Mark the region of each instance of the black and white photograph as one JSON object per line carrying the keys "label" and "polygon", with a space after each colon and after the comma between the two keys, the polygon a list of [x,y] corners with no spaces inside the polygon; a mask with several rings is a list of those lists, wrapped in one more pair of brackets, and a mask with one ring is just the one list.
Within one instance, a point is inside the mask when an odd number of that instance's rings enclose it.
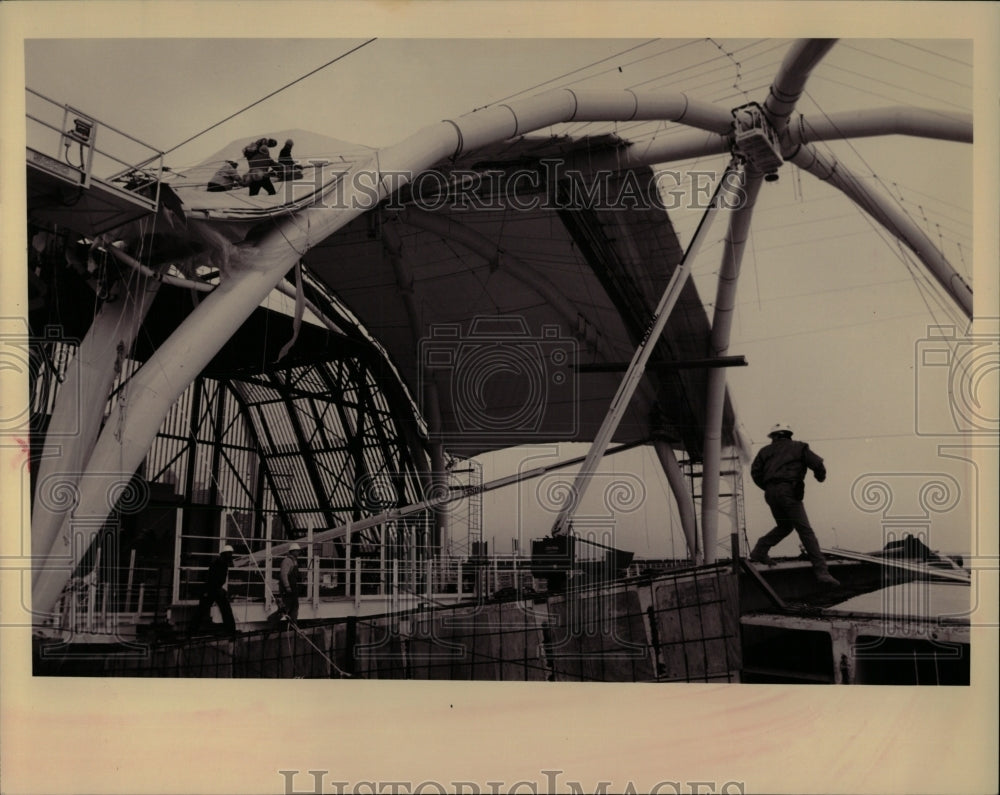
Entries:
{"label": "black and white photograph", "polygon": [[[36,18],[5,8],[2,370],[4,659],[16,661],[18,700],[3,712],[4,791],[187,792],[977,792],[995,779],[996,479],[1000,321],[996,288],[996,5],[955,3],[969,15],[942,21],[943,4],[871,4],[886,26],[719,24],[719,35],[700,35],[711,16],[673,29],[663,4],[622,4],[624,23],[603,29],[598,9],[570,31],[553,23],[564,3],[505,5],[540,17],[503,24],[499,5],[456,3],[457,19],[377,4],[277,5],[205,4],[184,21],[160,4],[134,2],[110,33],[87,23],[87,3]],[[70,745],[82,762],[42,775],[24,760]],[[85,734],[87,725],[142,749],[136,761]],[[198,764],[179,771],[163,766],[194,749]],[[225,21],[256,9],[278,24]],[[214,750],[234,773],[205,769]]]}

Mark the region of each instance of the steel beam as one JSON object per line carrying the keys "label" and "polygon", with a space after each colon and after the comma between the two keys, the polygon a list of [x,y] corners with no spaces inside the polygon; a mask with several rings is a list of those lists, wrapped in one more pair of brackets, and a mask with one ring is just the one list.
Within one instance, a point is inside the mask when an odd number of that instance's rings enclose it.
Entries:
{"label": "steel beam", "polygon": [[821,153],[812,146],[803,145],[790,160],[801,168],[842,191],[874,219],[912,250],[947,294],[971,321],[973,310],[973,291],[918,225],[891,201],[878,194],[862,180],[857,177],[831,154]]}

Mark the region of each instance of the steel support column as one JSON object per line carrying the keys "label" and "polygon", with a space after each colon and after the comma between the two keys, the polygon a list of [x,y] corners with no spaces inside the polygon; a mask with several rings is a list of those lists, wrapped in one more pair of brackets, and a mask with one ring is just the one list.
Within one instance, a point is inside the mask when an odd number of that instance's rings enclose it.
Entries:
{"label": "steel support column", "polygon": [[697,548],[697,521],[693,497],[671,447],[666,441],[654,438],[653,447],[670,486],[678,509],[682,530],[684,535],[689,557],[696,565],[700,565],[702,557]]}
{"label": "steel support column", "polygon": [[[34,559],[41,561],[50,549],[73,504],[65,491],[78,492],[80,479],[90,457],[104,417],[104,410],[116,373],[116,367],[131,351],[138,331],[158,291],[159,281],[132,272],[125,280],[125,289],[117,302],[103,304],[79,346],[56,396],[54,407],[46,432],[44,448],[36,475],[36,495],[32,509],[31,530],[31,551]],[[36,582],[40,571],[34,570],[32,579]]]}
{"label": "steel support column", "polygon": [[[756,172],[744,173],[744,194],[740,206],[731,217],[720,272],[710,346],[710,355],[721,356],[728,351],[738,277],[755,201],[763,177]],[[714,563],[717,556],[718,516],[721,452],[721,428],[726,386],[726,369],[712,369],[708,375],[702,494],[702,526],[705,562]],[[813,69],[837,41],[833,39],[808,39],[796,42],[787,53],[772,83],[763,111],[780,138]]]}
{"label": "steel support column", "polygon": [[[724,242],[723,262],[720,269],[710,341],[710,356],[722,357],[728,352],[739,273],[755,202],[762,183],[761,175],[746,176],[745,172],[741,187],[741,203],[731,216],[729,229]],[[717,557],[718,515],[723,415],[726,391],[726,368],[711,368],[707,375],[705,437],[703,448],[702,525],[704,563],[714,563]]]}

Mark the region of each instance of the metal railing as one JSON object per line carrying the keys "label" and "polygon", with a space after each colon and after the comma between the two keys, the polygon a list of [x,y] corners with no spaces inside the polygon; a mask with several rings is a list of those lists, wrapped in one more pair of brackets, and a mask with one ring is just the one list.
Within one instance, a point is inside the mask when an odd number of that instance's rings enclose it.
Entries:
{"label": "metal railing", "polygon": [[26,86],[26,138],[29,161],[64,178],[71,178],[82,188],[89,188],[93,179],[99,180],[103,186],[119,191],[153,209],[158,205],[160,181],[164,168],[162,151],[72,106],[60,103]]}
{"label": "metal railing", "polygon": [[[533,592],[537,584],[531,576],[529,559],[510,555],[486,557],[450,556],[418,557],[416,546],[353,540],[337,546],[332,542],[310,542],[308,536],[298,541],[304,549],[299,558],[299,605],[319,617],[323,604],[346,603],[363,612],[388,612],[488,598],[499,591]],[[168,621],[169,611],[180,607],[182,616],[200,601],[208,569],[224,540],[217,536],[180,534],[172,565],[136,566],[136,551],[124,552],[128,565],[102,560],[99,550],[88,573],[70,578],[58,608],[58,629],[81,634],[113,634],[131,626]],[[247,567],[229,569],[227,589],[231,605],[250,607],[251,620],[270,614],[278,607],[280,556],[270,554],[276,544],[286,545],[288,540],[228,540],[243,553],[248,543],[264,556]],[[382,537],[387,540],[394,535],[389,527]]]}
{"label": "metal railing", "polygon": [[[365,602],[387,599],[391,602],[411,599],[435,601],[444,596],[457,599],[475,596],[480,586],[466,557],[440,557],[417,559],[413,548],[408,558],[397,556],[394,549],[350,542],[343,545],[343,554],[323,554],[323,548],[332,544],[312,543],[304,538],[299,540],[305,552],[299,557],[300,600],[317,608],[321,603],[348,600],[358,607]],[[288,541],[258,541],[256,552],[264,551],[263,559],[245,568],[230,568],[227,588],[231,601],[263,602],[268,610],[273,607],[279,590],[278,579],[282,556],[270,554],[271,547]],[[196,564],[178,564],[176,604],[190,605],[197,603],[208,566],[214,554],[204,553]]]}
{"label": "metal railing", "polygon": [[158,616],[165,618],[170,603],[161,569],[128,567],[114,569],[109,572],[98,565],[85,576],[77,576],[70,579],[56,608],[57,624],[60,630],[77,634],[90,634],[119,635],[125,626],[156,622]]}

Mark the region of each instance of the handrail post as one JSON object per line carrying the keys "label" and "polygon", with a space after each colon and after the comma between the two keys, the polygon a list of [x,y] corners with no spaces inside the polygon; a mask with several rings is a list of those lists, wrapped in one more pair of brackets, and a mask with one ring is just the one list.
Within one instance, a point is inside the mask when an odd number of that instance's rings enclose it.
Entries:
{"label": "handrail post", "polygon": [[307,532],[307,543],[308,547],[307,558],[307,570],[309,578],[309,587],[310,599],[314,613],[318,609],[319,597],[319,570],[318,561],[313,543],[313,530],[311,526]]}
{"label": "handrail post", "polygon": [[127,613],[129,605],[131,601],[131,595],[133,584],[136,555],[136,549],[133,547],[130,554],[130,561],[127,578],[127,582],[125,598],[121,611]]}
{"label": "handrail post", "polygon": [[145,583],[140,583],[138,591],[137,604],[134,623],[138,623],[144,606],[145,590]]}
{"label": "handrail post", "polygon": [[380,595],[385,592],[386,578],[385,574],[386,568],[386,525],[384,522],[380,528],[380,556],[378,586]]}
{"label": "handrail post", "polygon": [[349,597],[351,593],[351,549],[352,547],[350,521],[347,525],[344,565],[344,596]]}
{"label": "handrail post", "polygon": [[101,600],[100,625],[105,633],[108,631],[108,612],[107,608],[108,596],[110,589],[111,582],[104,582],[101,591]]}
{"label": "handrail post", "polygon": [[264,539],[265,560],[264,571],[265,585],[264,594],[265,614],[269,613],[273,604],[273,593],[271,585],[272,581],[273,569],[271,553],[270,539]]}

